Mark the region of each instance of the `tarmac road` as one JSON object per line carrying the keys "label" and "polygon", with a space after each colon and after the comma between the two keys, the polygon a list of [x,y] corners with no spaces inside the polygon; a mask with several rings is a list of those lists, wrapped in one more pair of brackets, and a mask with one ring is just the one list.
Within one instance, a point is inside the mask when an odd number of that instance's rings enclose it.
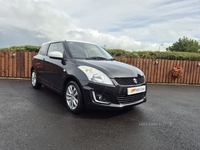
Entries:
{"label": "tarmac road", "polygon": [[177,150],[190,149],[194,150],[200,149],[200,86],[148,84],[148,101],[131,109],[122,110],[106,111],[88,110],[80,115],[71,114],[66,108],[63,101],[61,100],[61,96],[44,87],[37,91],[31,87],[30,81],[26,80],[14,80],[0,79],[0,149],[3,150],[63,150],[108,150],[157,149],[172,149]]}

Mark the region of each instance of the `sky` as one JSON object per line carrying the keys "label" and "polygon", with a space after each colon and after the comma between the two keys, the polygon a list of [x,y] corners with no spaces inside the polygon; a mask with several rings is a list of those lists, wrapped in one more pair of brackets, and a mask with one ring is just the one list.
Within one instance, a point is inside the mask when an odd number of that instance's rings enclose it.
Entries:
{"label": "sky", "polygon": [[92,42],[109,49],[117,48],[119,49],[143,51],[144,50],[163,51],[181,38],[186,37],[200,41],[200,0],[129,0],[66,0],[0,0],[0,48],[18,45],[36,45],[40,46],[43,43],[48,41],[65,39],[68,40],[79,40]]}

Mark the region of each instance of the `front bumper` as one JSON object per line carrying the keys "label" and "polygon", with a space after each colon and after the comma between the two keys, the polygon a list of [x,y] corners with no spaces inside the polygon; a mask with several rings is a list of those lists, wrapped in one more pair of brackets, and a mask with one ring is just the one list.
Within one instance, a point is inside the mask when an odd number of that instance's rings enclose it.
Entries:
{"label": "front bumper", "polygon": [[111,86],[98,84],[90,83],[85,86],[83,86],[83,96],[85,104],[85,105],[87,108],[98,109],[109,109],[116,108],[120,109],[122,108],[140,104],[141,103],[146,102],[146,91],[141,93],[129,95],[127,95],[127,88],[140,86],[145,85],[146,87],[146,84],[145,83],[140,85],[129,86],[113,85]]}

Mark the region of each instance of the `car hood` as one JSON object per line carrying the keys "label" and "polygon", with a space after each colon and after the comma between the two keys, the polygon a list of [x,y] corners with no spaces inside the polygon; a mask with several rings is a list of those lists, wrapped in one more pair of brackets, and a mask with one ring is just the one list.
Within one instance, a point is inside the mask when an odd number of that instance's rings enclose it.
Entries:
{"label": "car hood", "polygon": [[81,66],[81,65],[85,66],[89,66],[97,69],[103,72],[111,78],[124,77],[134,77],[143,76],[144,74],[141,70],[134,66],[129,65],[124,63],[112,60],[82,60],[78,59],[74,62],[79,66]]}

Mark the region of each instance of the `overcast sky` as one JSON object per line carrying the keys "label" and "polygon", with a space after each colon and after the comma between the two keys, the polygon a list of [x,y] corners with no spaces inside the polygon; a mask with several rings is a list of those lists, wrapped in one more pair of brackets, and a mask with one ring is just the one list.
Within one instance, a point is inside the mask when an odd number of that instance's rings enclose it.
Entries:
{"label": "overcast sky", "polygon": [[194,39],[200,40],[200,0],[120,0],[40,0],[0,0],[0,47],[6,47],[16,45],[40,45],[44,42],[51,40],[67,39],[74,40],[78,40],[94,42],[107,48],[117,48],[131,50],[159,50],[159,46],[162,51],[183,36]]}

